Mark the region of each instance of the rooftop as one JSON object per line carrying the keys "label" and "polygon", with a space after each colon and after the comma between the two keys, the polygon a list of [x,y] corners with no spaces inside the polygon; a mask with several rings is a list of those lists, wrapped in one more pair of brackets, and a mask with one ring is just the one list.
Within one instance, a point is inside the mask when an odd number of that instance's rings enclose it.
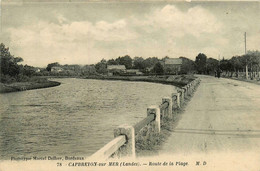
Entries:
{"label": "rooftop", "polygon": [[165,59],[165,64],[174,65],[181,65],[182,63],[182,59],[178,58],[168,58],[170,59]]}
{"label": "rooftop", "polygon": [[121,70],[125,70],[125,68],[126,70],[125,65],[108,65],[107,68],[109,70],[116,69]]}

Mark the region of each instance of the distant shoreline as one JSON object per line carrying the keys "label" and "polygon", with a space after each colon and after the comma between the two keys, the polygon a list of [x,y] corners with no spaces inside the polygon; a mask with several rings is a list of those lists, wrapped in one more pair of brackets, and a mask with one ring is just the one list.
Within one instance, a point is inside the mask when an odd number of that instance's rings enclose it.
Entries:
{"label": "distant shoreline", "polygon": [[161,75],[157,76],[88,76],[83,78],[86,79],[92,79],[103,80],[128,81],[135,81],[146,82],[159,83],[163,84],[172,85],[178,87],[182,87],[186,85],[192,81],[196,79],[196,77],[192,75],[172,75],[168,76],[164,75]]}
{"label": "distant shoreline", "polygon": [[5,93],[21,91],[36,89],[46,88],[58,86],[62,83],[55,81],[49,81],[49,80],[45,82],[17,82],[9,84],[1,83],[0,84],[0,93]]}
{"label": "distant shoreline", "polygon": [[[190,82],[196,79],[196,77],[192,75],[172,75],[168,76],[164,75],[159,75],[161,76],[94,76],[80,77],[83,79],[89,79],[104,80],[125,81],[134,81],[145,82],[158,83],[176,86],[177,87],[182,87],[186,85]],[[55,81],[48,81],[50,80],[43,82],[17,82],[9,84],[1,83],[0,84],[0,93],[5,93],[30,90],[46,88],[58,86],[62,83]],[[65,77],[68,78],[72,78],[70,77]]]}

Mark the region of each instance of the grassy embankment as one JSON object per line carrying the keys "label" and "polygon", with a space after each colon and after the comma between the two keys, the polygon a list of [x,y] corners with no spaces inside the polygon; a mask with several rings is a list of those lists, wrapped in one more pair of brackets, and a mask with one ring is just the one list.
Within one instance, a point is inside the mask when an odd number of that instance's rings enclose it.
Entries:
{"label": "grassy embankment", "polygon": [[60,83],[55,81],[50,81],[46,79],[41,78],[37,78],[26,82],[22,82],[4,83],[0,83],[0,93],[6,93],[10,92],[23,91],[27,90],[36,89],[52,87],[60,85]]}

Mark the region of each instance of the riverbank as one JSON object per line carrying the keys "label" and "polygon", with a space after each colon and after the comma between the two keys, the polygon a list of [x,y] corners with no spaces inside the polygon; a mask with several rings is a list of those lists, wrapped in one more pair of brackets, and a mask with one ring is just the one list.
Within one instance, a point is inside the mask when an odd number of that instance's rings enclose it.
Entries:
{"label": "riverbank", "polygon": [[60,84],[59,82],[46,80],[47,81],[36,82],[38,81],[22,82],[16,82],[8,84],[2,83],[0,83],[0,93],[4,93],[20,91],[30,90],[35,89],[46,88],[50,87],[59,86]]}
{"label": "riverbank", "polygon": [[89,79],[108,80],[113,80],[132,81],[137,81],[148,82],[159,83],[163,84],[172,85],[178,87],[182,87],[186,85],[192,81],[196,79],[197,78],[193,75],[164,75],[160,76],[89,76],[85,77],[85,79]]}

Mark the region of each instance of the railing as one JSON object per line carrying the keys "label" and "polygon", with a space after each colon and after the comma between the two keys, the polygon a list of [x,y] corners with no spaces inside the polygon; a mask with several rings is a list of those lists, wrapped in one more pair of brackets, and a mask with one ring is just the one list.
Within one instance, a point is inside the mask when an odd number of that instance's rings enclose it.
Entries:
{"label": "railing", "polygon": [[115,138],[95,153],[89,158],[107,159],[111,156],[116,153],[120,156],[135,157],[135,136],[139,133],[141,129],[148,125],[151,125],[155,128],[153,129],[156,133],[160,133],[161,125],[161,118],[173,118],[173,111],[182,107],[185,99],[193,93],[198,85],[199,85],[200,81],[199,79],[195,79],[195,80],[191,82],[185,86],[177,89],[177,92],[172,93],[171,97],[166,97],[162,98],[162,104],[158,106],[157,105],[151,106],[147,109],[147,117],[137,123],[133,126],[125,124],[120,126],[114,130],[114,136]]}

